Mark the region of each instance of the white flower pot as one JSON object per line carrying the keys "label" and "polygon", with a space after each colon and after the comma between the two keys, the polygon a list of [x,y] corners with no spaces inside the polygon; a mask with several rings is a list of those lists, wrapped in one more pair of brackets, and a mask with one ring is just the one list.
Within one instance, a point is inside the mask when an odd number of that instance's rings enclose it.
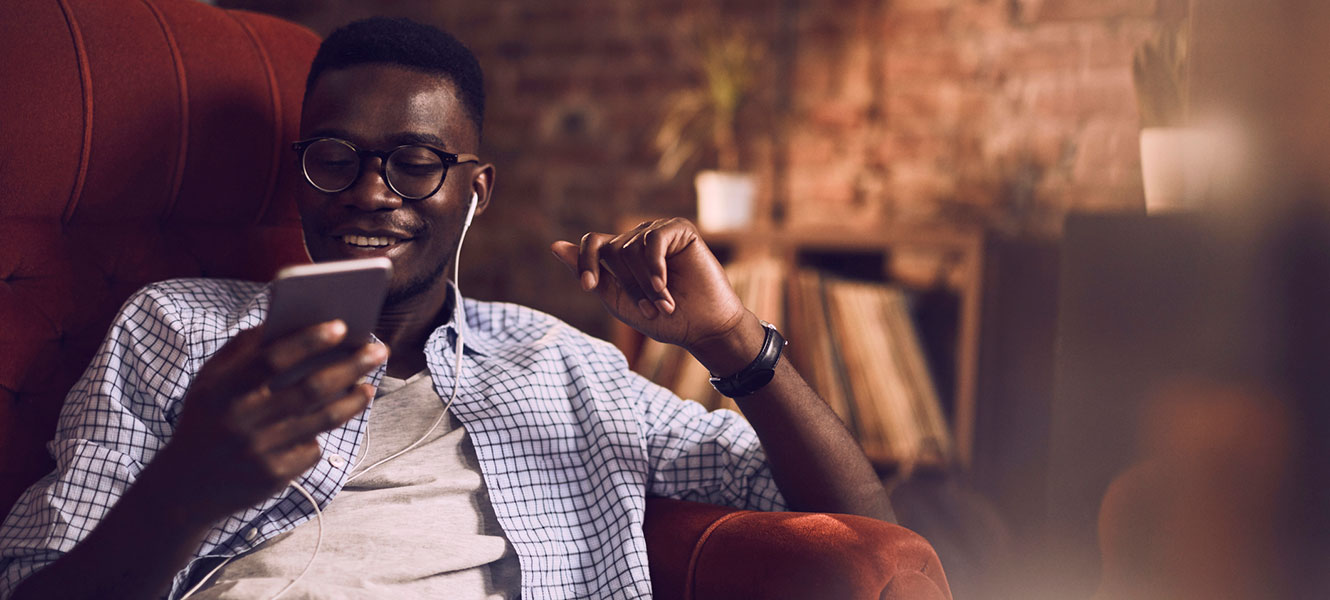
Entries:
{"label": "white flower pot", "polygon": [[753,224],[755,198],[757,190],[756,178],[748,173],[706,170],[699,172],[694,180],[698,198],[698,227],[704,231],[721,231],[750,228]]}
{"label": "white flower pot", "polygon": [[1142,129],[1140,136],[1140,145],[1146,209],[1148,214],[1196,210],[1203,206],[1214,182],[1213,172],[1217,138],[1208,131],[1195,128],[1156,127]]}

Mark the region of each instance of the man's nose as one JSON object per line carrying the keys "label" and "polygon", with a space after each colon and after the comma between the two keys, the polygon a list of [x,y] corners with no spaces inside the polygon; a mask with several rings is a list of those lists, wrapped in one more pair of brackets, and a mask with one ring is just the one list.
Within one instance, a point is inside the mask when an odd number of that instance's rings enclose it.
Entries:
{"label": "man's nose", "polygon": [[361,171],[357,179],[352,186],[343,192],[341,199],[344,204],[366,211],[389,210],[400,207],[403,199],[393,191],[386,182],[382,158],[376,157],[369,157],[361,164]]}

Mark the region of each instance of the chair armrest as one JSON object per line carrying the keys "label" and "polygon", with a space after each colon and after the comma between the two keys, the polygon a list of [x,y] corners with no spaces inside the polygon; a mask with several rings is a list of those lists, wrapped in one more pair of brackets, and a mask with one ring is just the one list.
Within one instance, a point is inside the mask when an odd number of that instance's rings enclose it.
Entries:
{"label": "chair armrest", "polygon": [[656,598],[701,600],[739,598],[879,599],[884,600],[951,599],[950,591],[940,561],[928,542],[906,528],[865,517],[837,514],[745,511],[712,505],[661,498],[648,498],[644,526],[653,587]]}

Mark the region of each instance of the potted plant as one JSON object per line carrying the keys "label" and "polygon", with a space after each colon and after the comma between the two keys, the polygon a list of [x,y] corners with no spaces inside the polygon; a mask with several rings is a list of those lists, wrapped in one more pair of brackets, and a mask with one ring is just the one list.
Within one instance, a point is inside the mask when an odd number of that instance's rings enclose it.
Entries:
{"label": "potted plant", "polygon": [[740,169],[738,116],[755,91],[755,73],[763,52],[750,35],[738,28],[727,32],[697,37],[695,49],[702,82],[697,86],[676,92],[667,99],[668,106],[654,140],[654,146],[660,153],[657,169],[666,178],[673,178],[688,164],[708,150],[714,152],[716,169],[701,170],[694,178],[698,199],[698,224],[702,229],[711,231],[746,228],[752,224],[757,186],[756,177]]}
{"label": "potted plant", "polygon": [[1207,192],[1209,178],[1207,154],[1210,150],[1205,132],[1190,126],[1189,103],[1190,72],[1189,65],[1189,28],[1184,24],[1164,28],[1155,38],[1138,47],[1133,60],[1133,75],[1141,121],[1140,146],[1146,207],[1148,213],[1193,209],[1199,206]]}

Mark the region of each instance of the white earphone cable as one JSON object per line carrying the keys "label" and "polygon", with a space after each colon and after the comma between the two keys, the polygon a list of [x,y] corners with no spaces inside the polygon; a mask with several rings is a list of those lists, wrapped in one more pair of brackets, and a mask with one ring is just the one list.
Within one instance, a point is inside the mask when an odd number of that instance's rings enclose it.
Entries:
{"label": "white earphone cable", "polygon": [[[459,393],[462,376],[462,360],[464,344],[463,334],[464,324],[455,324],[458,337],[455,354],[454,369],[454,381],[449,400],[445,405],[441,414],[426,432],[414,442],[405,448],[373,464],[348,478],[344,484],[350,482],[369,471],[404,454],[422,443],[434,432],[447,416],[450,408]],[[299,574],[276,593],[270,600],[275,600],[292,588],[308,573],[320,551],[324,532],[321,510],[318,503],[310,493],[297,481],[293,481],[289,484],[308,501],[314,510],[318,529],[315,549]],[[460,256],[462,246],[474,216],[479,195],[473,194],[455,254],[454,267],[454,277],[455,299],[454,314],[465,319],[465,311],[461,304],[460,284],[457,280],[460,272]],[[240,554],[233,554],[221,562],[182,596],[180,600],[186,600],[197,591],[221,569]],[[354,471],[361,461],[357,461],[349,471]],[[368,444],[368,429],[364,443]]]}
{"label": "white earphone cable", "polygon": [[[454,324],[458,335],[454,365],[454,379],[450,397],[440,415],[427,431],[413,443],[393,454],[374,463],[349,477],[346,482],[348,483],[383,464],[396,458],[420,445],[434,432],[449,414],[449,410],[458,395],[462,378],[462,360],[464,344],[463,335],[463,324]],[[465,311],[461,304],[460,283],[458,282],[460,270],[460,255],[462,246],[474,215],[478,196],[474,194],[464,223],[464,227],[456,249],[454,263],[454,287],[456,292],[455,299],[454,314],[465,319]]]}
{"label": "white earphone cable", "polygon": [[[310,569],[320,549],[324,533],[324,526],[322,520],[322,512],[317,502],[313,497],[299,482],[293,481],[289,485],[302,495],[310,504],[314,510],[318,529],[315,549],[298,576],[286,585],[270,599],[275,600],[296,584]],[[195,593],[225,566],[240,554],[232,554],[212,569],[182,596],[180,600],[187,600]]]}

